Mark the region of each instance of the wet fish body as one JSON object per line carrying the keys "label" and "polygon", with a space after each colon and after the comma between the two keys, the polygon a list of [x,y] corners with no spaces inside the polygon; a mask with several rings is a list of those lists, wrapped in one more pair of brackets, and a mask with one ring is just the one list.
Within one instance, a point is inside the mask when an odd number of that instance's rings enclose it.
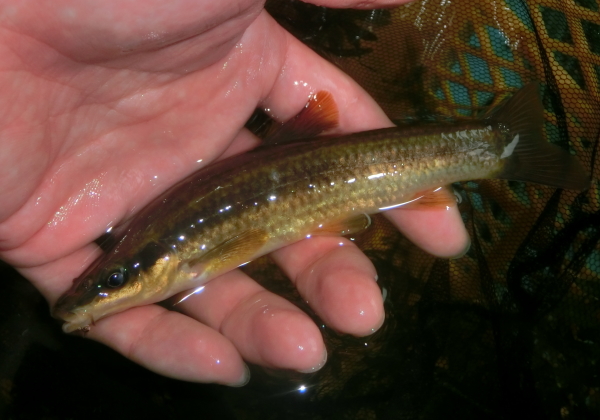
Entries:
{"label": "wet fish body", "polygon": [[284,246],[317,234],[347,234],[364,228],[368,222],[365,216],[413,201],[446,205],[448,198],[431,192],[455,181],[488,178],[500,178],[529,181],[565,188],[584,189],[590,181],[577,160],[559,148],[544,142],[542,133],[543,115],[537,85],[533,84],[524,88],[480,122],[440,126],[398,127],[370,131],[332,138],[295,141],[291,143],[262,147],[248,153],[221,161],[195,173],[159,197],[139,213],[129,224],[118,231],[116,245],[89,267],[54,307],[53,316],[66,321],[62,328],[67,332],[82,328],[105,316],[132,307],[159,301],[178,293],[195,287],[246,262]]}

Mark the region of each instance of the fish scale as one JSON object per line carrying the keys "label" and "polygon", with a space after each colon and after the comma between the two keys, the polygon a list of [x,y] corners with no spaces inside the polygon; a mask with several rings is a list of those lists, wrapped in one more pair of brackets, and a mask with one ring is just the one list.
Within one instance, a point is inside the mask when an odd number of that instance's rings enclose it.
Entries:
{"label": "fish scale", "polygon": [[[439,187],[461,180],[501,177],[549,184],[567,188],[581,189],[587,187],[589,179],[576,159],[561,149],[544,142],[541,130],[542,108],[537,84],[530,84],[491,112],[480,122],[386,128],[336,137],[302,140],[266,146],[222,161],[198,171],[156,199],[117,232],[117,244],[85,271],[55,305],[52,315],[64,320],[63,330],[87,329],[96,320],[131,307],[160,301],[182,291],[194,288],[238,266],[284,246],[314,235],[338,235],[351,233],[368,225],[365,215],[404,205],[429,206],[449,206],[455,204],[454,195]],[[318,111],[331,102],[322,102],[307,108],[314,118],[320,117]],[[328,94],[319,93],[318,97],[328,101]],[[532,115],[523,117],[521,109]]]}
{"label": "fish scale", "polygon": [[[419,149],[410,154],[411,140],[399,136],[396,129],[382,131],[378,141],[362,142],[363,138],[373,137],[373,134],[353,136],[317,152],[312,151],[314,144],[301,145],[307,152],[289,158],[275,157],[278,161],[277,173],[281,184],[274,186],[270,183],[272,170],[261,168],[254,171],[250,168],[244,169],[239,176],[231,180],[231,186],[221,188],[222,193],[216,199],[218,204],[204,203],[204,207],[213,208],[232,206],[231,211],[238,214],[234,219],[229,213],[215,213],[207,217],[201,228],[192,234],[205,243],[219,244],[238,232],[263,221],[270,220],[265,225],[269,233],[288,232],[287,240],[304,236],[314,225],[324,221],[347,217],[349,213],[372,213],[380,208],[405,201],[420,189],[446,184],[457,176],[481,176],[482,171],[475,169],[476,165],[486,167],[485,160],[471,159],[474,163],[460,162],[450,154],[443,155],[445,150],[449,150],[442,140],[425,151]],[[253,191],[260,192],[242,201],[244,185],[254,185]],[[419,162],[420,153],[436,156],[436,161]],[[197,246],[188,246],[183,254],[185,259],[197,252]],[[262,166],[261,158],[268,161],[272,156],[256,156],[251,165]],[[192,221],[195,214],[203,215],[204,208],[193,208],[189,217]],[[450,170],[458,163],[464,163],[469,170]],[[349,142],[358,142],[361,147],[353,147],[350,153],[345,146]],[[354,169],[344,168],[344,162],[348,162]],[[235,204],[231,204],[231,197],[238,197]],[[373,194],[374,182],[379,194]],[[261,203],[257,206],[252,205],[255,199]],[[318,168],[329,168],[320,174]],[[307,207],[308,202],[316,201],[313,206]],[[368,178],[379,174],[383,175],[375,179]],[[356,179],[355,183],[347,183],[351,179]],[[286,180],[301,179],[292,183]],[[453,152],[462,145],[455,145]],[[218,231],[214,231],[214,226],[219,226]],[[398,172],[398,163],[402,168]],[[495,164],[499,162],[496,155]]]}

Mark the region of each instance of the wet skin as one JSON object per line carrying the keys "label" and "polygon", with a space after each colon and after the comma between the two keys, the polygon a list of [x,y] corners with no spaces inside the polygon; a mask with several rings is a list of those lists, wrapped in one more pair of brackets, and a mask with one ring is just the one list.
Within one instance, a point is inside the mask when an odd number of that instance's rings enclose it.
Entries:
{"label": "wet skin", "polygon": [[[0,144],[0,258],[15,266],[52,303],[100,252],[92,241],[189,173],[215,160],[255,147],[260,142],[242,127],[257,106],[265,109],[282,122],[300,111],[312,91],[327,90],[333,94],[340,111],[340,132],[352,132],[392,125],[370,97],[353,81],[291,37],[262,10],[262,3],[250,0],[146,2],[60,0],[47,4],[25,0],[0,2],[0,47],[3,60],[0,72]],[[288,301],[266,291],[238,269],[212,281],[204,292],[185,301],[176,313],[155,305],[138,307],[102,320],[86,336],[108,345],[138,363],[160,374],[185,380],[239,385],[247,381],[244,360],[272,367],[309,371],[322,365],[326,353],[319,330],[308,317]],[[366,335],[379,328],[385,317],[372,263],[349,241],[338,238],[316,237],[276,251],[272,256],[328,326],[352,335]],[[437,256],[459,255],[469,241],[456,208],[449,211],[388,211],[387,216],[417,244]],[[358,3],[329,1],[328,5],[349,7]]]}

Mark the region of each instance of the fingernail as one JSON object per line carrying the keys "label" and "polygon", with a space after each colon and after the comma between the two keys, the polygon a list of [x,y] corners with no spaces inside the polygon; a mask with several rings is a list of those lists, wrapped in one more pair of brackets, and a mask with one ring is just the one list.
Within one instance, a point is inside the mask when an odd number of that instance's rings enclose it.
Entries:
{"label": "fingernail", "polygon": [[321,369],[325,364],[327,360],[328,354],[327,356],[327,351],[325,348],[323,356],[320,362],[316,365],[308,369],[304,370],[297,370],[301,373],[312,373],[317,371]]}
{"label": "fingernail", "polygon": [[245,363],[244,366],[244,370],[241,378],[237,383],[227,384],[232,387],[241,387],[246,385],[250,380],[250,371],[247,365]]}
{"label": "fingernail", "polygon": [[469,236],[467,236],[468,242],[466,246],[463,251],[456,255],[449,258],[451,260],[458,259],[462,257],[468,253],[470,249],[471,245],[471,240]]}

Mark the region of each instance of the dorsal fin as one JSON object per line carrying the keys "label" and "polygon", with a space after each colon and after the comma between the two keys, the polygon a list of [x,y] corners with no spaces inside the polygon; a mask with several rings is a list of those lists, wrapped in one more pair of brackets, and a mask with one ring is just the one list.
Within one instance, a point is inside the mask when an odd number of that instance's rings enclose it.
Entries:
{"label": "dorsal fin", "polygon": [[319,91],[312,95],[302,111],[282,125],[276,127],[265,139],[264,144],[267,145],[287,143],[296,140],[314,137],[325,131],[337,127],[338,123],[338,109],[331,93],[324,91]]}

